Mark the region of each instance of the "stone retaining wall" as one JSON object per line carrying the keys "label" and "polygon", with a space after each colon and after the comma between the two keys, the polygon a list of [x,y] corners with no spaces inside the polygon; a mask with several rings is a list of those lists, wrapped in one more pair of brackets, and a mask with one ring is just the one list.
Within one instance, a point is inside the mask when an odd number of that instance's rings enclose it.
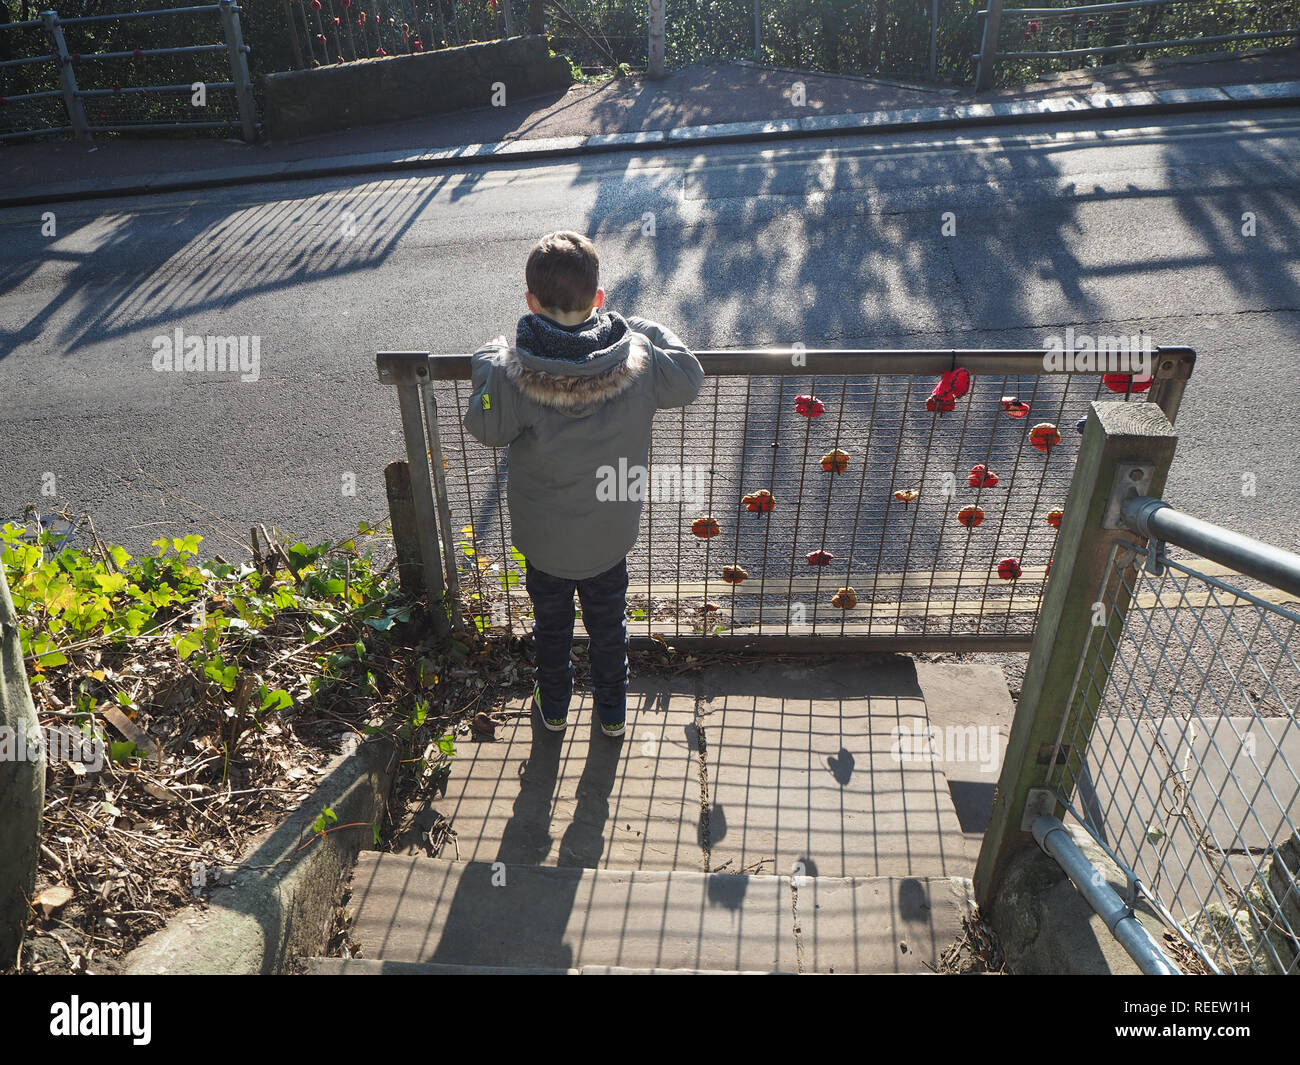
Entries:
{"label": "stone retaining wall", "polygon": [[408,55],[382,57],[266,76],[264,128],[270,139],[282,140],[490,105],[498,83],[503,86],[506,102],[549,91],[567,89],[573,80],[567,59],[551,55],[544,36],[523,36]]}

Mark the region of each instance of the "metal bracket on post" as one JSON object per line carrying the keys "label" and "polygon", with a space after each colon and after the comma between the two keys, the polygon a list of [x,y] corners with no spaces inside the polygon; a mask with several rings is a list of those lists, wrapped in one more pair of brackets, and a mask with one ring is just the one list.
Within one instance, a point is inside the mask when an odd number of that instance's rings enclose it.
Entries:
{"label": "metal bracket on post", "polygon": [[1121,517],[1124,504],[1134,497],[1149,495],[1155,468],[1152,463],[1138,462],[1131,463],[1119,462],[1116,466],[1111,492],[1103,518],[1102,528],[1108,530],[1116,530],[1128,528]]}
{"label": "metal bracket on post", "polygon": [[379,352],[376,357],[379,380],[397,388],[412,491],[428,606],[436,634],[441,637],[449,631],[449,620],[444,605],[445,594],[434,493],[431,478],[422,399],[422,388],[429,378],[429,355],[424,352]]}
{"label": "metal bracket on post", "polygon": [[1196,356],[1194,349],[1175,347],[1156,347],[1154,354],[1153,376],[1154,382],[1148,394],[1148,401],[1158,405],[1172,424],[1176,421],[1177,414],[1186,385],[1194,368]]}
{"label": "metal bracket on post", "polygon": [[1035,819],[1042,814],[1054,818],[1057,804],[1055,795],[1051,788],[1042,787],[1028,789],[1024,812],[1021,823],[1021,831],[1030,832]]}
{"label": "metal bracket on post", "polygon": [[1127,885],[1125,903],[1128,909],[1129,915],[1135,915],[1140,888],[1139,881],[1131,875],[1126,875]]}

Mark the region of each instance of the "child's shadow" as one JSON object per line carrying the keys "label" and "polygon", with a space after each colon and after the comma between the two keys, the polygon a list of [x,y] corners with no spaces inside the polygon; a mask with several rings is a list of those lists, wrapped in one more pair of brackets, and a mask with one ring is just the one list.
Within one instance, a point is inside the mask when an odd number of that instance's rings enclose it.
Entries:
{"label": "child's shadow", "polygon": [[577,804],[571,824],[566,830],[560,844],[557,865],[597,868],[604,853],[605,832],[609,823],[610,799],[622,750],[626,742],[612,741],[599,733],[599,726],[593,711],[586,761],[577,789]]}
{"label": "child's shadow", "polygon": [[[567,736],[535,726],[529,756],[520,767],[519,786],[511,816],[503,830],[497,860],[516,865],[540,865],[546,862],[552,844],[551,827],[561,756]],[[561,841],[557,861],[557,866],[596,867],[604,852],[604,833],[609,820],[609,804],[623,743],[612,742],[598,733],[598,726],[593,717],[584,769],[577,787],[577,807]]]}

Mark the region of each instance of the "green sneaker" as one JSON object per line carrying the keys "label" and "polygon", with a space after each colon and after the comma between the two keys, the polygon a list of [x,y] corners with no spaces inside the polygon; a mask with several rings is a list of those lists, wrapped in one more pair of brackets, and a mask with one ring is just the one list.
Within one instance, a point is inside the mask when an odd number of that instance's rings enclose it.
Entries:
{"label": "green sneaker", "polygon": [[551,731],[556,732],[564,731],[567,726],[567,715],[563,718],[547,718],[541,711],[540,684],[536,684],[533,696],[534,704],[542,720],[544,727]]}
{"label": "green sneaker", "polygon": [[604,735],[615,738],[621,738],[625,735],[626,729],[626,722],[620,722],[615,725],[607,726],[602,722],[599,724]]}

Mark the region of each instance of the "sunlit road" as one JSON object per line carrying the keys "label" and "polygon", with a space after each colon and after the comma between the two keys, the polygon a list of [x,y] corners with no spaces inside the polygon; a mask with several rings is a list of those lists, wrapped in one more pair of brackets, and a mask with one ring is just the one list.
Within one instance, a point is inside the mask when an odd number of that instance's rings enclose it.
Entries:
{"label": "sunlit road", "polygon": [[[1300,111],[1275,109],[1169,119],[1158,126],[1118,123],[1004,128],[958,139],[935,133],[892,139],[845,138],[598,156],[564,163],[477,167],[373,182],[360,177],[55,206],[56,235],[43,237],[40,208],[0,211],[0,517],[17,516],[28,501],[93,514],[100,535],[136,550],[164,532],[203,531],[218,552],[260,521],[312,540],[337,537],[384,513],[382,467],[402,452],[394,393],[375,379],[374,351],[385,348],[466,351],[513,325],[523,311],[523,261],[535,237],[554,228],[579,228],[597,240],[610,308],[664,320],[696,348],[792,343],[852,347],[1033,347],[1072,324],[1079,333],[1150,333],[1161,343],[1193,345],[1201,355],[1179,419],[1180,447],[1167,495],[1187,511],[1295,550],[1300,543]],[[181,334],[260,337],[258,375],[155,372],[155,339]],[[1241,494],[1242,473],[1256,474],[1256,495]],[[955,214],[956,235],[941,235],[942,213]]]}

